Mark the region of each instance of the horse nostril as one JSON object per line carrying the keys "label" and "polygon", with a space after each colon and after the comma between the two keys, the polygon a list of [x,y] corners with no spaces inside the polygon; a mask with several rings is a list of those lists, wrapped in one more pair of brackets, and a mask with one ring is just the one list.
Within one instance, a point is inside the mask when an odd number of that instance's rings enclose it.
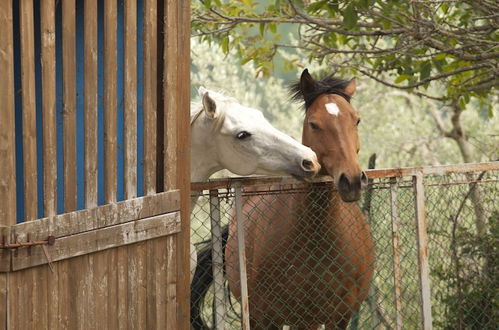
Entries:
{"label": "horse nostril", "polygon": [[347,191],[350,190],[350,181],[347,176],[343,172],[340,176],[339,181],[339,187],[337,187],[341,190]]}
{"label": "horse nostril", "polygon": [[302,162],[302,167],[307,171],[309,171],[313,170],[313,162],[307,159],[304,159]]}
{"label": "horse nostril", "polygon": [[360,177],[361,184],[362,186],[366,186],[368,183],[368,178],[365,172],[363,171],[362,170]]}

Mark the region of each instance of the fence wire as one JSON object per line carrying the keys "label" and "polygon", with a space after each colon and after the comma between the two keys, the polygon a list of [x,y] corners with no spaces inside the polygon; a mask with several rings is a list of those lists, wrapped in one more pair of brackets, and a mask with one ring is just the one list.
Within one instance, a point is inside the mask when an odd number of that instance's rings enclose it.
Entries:
{"label": "fence wire", "polygon": [[[302,184],[243,187],[243,202],[242,217],[245,222],[245,232],[249,296],[249,311],[253,329],[265,329],[287,325],[301,327],[310,323],[310,312],[318,317],[313,323],[320,326],[334,321],[338,299],[349,299],[345,291],[352,290],[352,265],[339,259],[340,238],[335,236],[335,230],[323,225],[321,217],[331,201],[332,186],[327,183],[317,183],[312,190]],[[427,227],[430,294],[432,324],[435,329],[495,329],[499,323],[498,271],[499,225],[499,171],[424,176],[425,211]],[[346,314],[353,312],[348,329],[423,329],[421,277],[419,264],[414,181],[412,177],[375,179],[371,182],[358,205],[370,227],[374,244],[375,262],[366,265],[366,278],[370,268],[374,271],[366,297],[359,309],[341,311]],[[213,261],[226,263],[219,266],[218,284],[208,286],[206,295],[200,297],[204,286],[193,283],[191,295],[193,307],[201,297],[199,315],[208,328],[242,329],[238,269],[237,248],[235,239],[218,258],[208,253],[209,267],[198,268],[211,278]],[[198,198],[192,213],[192,236],[200,261],[212,247],[209,191],[195,192]],[[235,217],[234,189],[212,191],[211,215],[219,213],[221,226],[228,225]],[[354,212],[343,220],[351,229],[350,236],[360,241],[351,244],[366,249],[361,231],[353,224],[357,216]],[[342,246],[356,258],[362,257],[363,253]],[[198,319],[193,321],[193,329],[204,328]],[[332,283],[346,286],[339,289],[327,287]],[[293,295],[271,295],[290,291]],[[336,304],[332,305],[324,300],[324,296]],[[249,247],[252,241],[256,242],[257,248]],[[262,252],[266,260],[258,259]],[[225,232],[223,238],[224,243],[228,239]],[[331,278],[343,279],[335,282]],[[334,245],[323,244],[332,241]]]}

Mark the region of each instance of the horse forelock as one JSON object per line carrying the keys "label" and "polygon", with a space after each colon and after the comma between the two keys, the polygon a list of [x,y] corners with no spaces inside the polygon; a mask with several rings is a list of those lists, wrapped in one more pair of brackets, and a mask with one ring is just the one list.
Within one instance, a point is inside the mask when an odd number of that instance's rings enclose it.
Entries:
{"label": "horse forelock", "polygon": [[320,95],[327,94],[335,94],[339,95],[345,99],[346,101],[350,102],[351,96],[343,92],[350,82],[351,81],[329,76],[319,80],[315,81],[312,87],[305,91],[301,90],[300,81],[296,81],[289,86],[289,90],[291,99],[296,102],[300,101],[304,102],[304,107],[306,111]]}

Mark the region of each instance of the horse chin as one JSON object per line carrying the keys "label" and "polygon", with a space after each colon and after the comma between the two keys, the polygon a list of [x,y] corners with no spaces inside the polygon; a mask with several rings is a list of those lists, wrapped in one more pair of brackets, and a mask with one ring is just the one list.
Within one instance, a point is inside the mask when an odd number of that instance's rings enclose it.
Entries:
{"label": "horse chin", "polygon": [[338,192],[343,202],[349,203],[359,201],[361,197],[361,190],[353,190],[348,191],[342,190],[340,189]]}

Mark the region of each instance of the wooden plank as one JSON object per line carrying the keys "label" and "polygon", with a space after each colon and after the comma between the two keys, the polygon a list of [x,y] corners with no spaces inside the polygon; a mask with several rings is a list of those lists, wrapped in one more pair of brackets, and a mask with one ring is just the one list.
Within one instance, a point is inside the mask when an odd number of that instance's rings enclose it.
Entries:
{"label": "wooden plank", "polygon": [[49,235],[57,237],[67,236],[132,221],[179,210],[179,191],[171,191],[160,194],[142,197],[137,199],[110,204],[87,210],[82,210],[19,224],[12,226],[12,230],[5,234],[22,242],[28,241],[28,234],[30,235],[29,239],[33,241],[46,240]]}
{"label": "wooden plank", "polygon": [[90,298],[93,303],[95,318],[94,316],[95,324],[91,324],[91,328],[97,329],[100,328],[105,328],[108,323],[108,319],[113,316],[108,312],[110,308],[108,302],[109,278],[109,271],[110,265],[108,264],[109,256],[112,250],[106,250],[90,255],[93,259],[93,271],[94,279],[92,284],[93,288],[93,296]]}
{"label": "wooden plank", "polygon": [[137,8],[136,0],[126,0],[124,11],[124,91],[125,89],[124,98],[124,148],[125,152],[124,169],[124,191],[125,199],[131,199],[137,197],[137,35],[137,22],[136,18],[137,12]]}
{"label": "wooden plank", "polygon": [[63,123],[63,133],[64,139],[63,143],[64,165],[64,211],[69,212],[76,210],[77,206],[76,161],[76,40],[75,0],[62,0],[62,25],[63,77],[63,106],[64,110]]}
{"label": "wooden plank", "polygon": [[[53,264],[54,270],[53,272],[51,271],[48,272],[47,281],[48,306],[47,310],[48,314],[48,319],[47,328],[53,330],[62,329],[60,318],[59,307],[60,309],[59,303],[62,298],[59,292],[59,281],[60,267],[61,263],[59,262]],[[47,270],[47,265],[43,267]]]}
{"label": "wooden plank", "polygon": [[71,298],[69,300],[70,306],[69,313],[69,329],[88,329],[87,325],[88,313],[88,295],[89,285],[88,278],[89,268],[88,255],[84,255],[69,261],[69,293]]}
{"label": "wooden plank", "polygon": [[48,278],[50,275],[46,272],[51,272],[48,270],[48,266],[39,266],[25,271],[29,271],[31,275],[29,280],[33,282],[33,287],[30,295],[32,300],[33,307],[31,312],[33,320],[33,324],[36,325],[36,328],[43,329],[48,329],[48,312],[49,308],[48,291]]}
{"label": "wooden plank", "polygon": [[86,0],[84,3],[84,85],[85,139],[85,202],[86,208],[91,208],[97,206],[97,189],[98,185],[97,178],[97,100],[98,94],[97,85],[98,81],[97,62],[97,42],[98,38],[97,33],[97,0]]}
{"label": "wooden plank", "polygon": [[146,300],[147,290],[146,292],[147,275],[146,271],[147,255],[147,246],[146,241],[128,246],[128,303],[129,301],[128,310],[128,329],[139,329],[145,327],[147,314],[146,307],[147,307]]}
{"label": "wooden plank", "polygon": [[107,298],[106,304],[107,306],[108,318],[105,324],[107,329],[118,329],[118,308],[119,304],[118,295],[118,280],[117,253],[120,248],[105,250],[104,253],[107,253],[107,262],[109,266],[107,272],[108,281],[106,298]]}
{"label": "wooden plank", "polygon": [[[10,271],[11,259],[12,251],[10,251],[6,249],[0,249],[0,272],[6,272]],[[11,243],[11,227],[9,226],[0,226],[0,242]]]}
{"label": "wooden plank", "polygon": [[[8,298],[8,292],[9,274],[4,273],[0,273],[0,330],[5,330],[9,329],[9,325],[8,321],[9,317],[8,315],[9,311],[8,304],[9,303]],[[0,15],[1,17],[1,12]]]}
{"label": "wooden plank", "polygon": [[179,310],[177,295],[180,278],[176,277],[178,276],[177,263],[178,235],[172,235],[167,237],[167,247],[166,252],[167,256],[166,283],[166,325],[165,329],[170,330],[182,329],[178,320],[180,311]]}
{"label": "wooden plank", "polygon": [[[178,96],[178,77],[179,52],[178,45],[179,21],[177,9],[177,1],[166,0],[164,10],[164,46],[165,48],[163,53],[164,59],[163,86],[165,126],[164,131],[164,152],[165,156],[164,167],[164,189],[167,190],[177,187],[177,174],[178,166],[177,162],[178,138],[178,116],[181,115],[180,110]],[[181,55],[188,56],[188,53]]]}
{"label": "wooden plank", "polygon": [[22,101],[23,107],[22,111],[23,129],[24,194],[25,220],[32,220],[38,218],[37,195],[37,182],[36,117],[35,73],[34,36],[34,23],[33,0],[20,0],[20,23],[21,67],[22,89]]}
{"label": "wooden plank", "polygon": [[177,146],[176,150],[177,154],[176,158],[177,162],[176,168],[177,186],[181,193],[181,202],[182,232],[178,235],[179,243],[177,247],[179,261],[178,272],[179,282],[177,290],[178,298],[178,329],[190,329],[190,283],[189,279],[190,263],[190,215],[191,211],[190,200],[190,110],[190,9],[190,3],[186,1],[177,1],[178,29],[178,54],[183,54],[178,64],[178,82],[177,91],[178,95],[177,116]]}
{"label": "wooden plank", "polygon": [[2,111],[0,111],[0,152],[0,159],[2,159],[2,171],[0,175],[0,225],[12,225],[16,223],[16,183],[15,160],[15,118],[14,83],[13,39],[13,23],[12,0],[5,0],[0,3],[0,26],[2,26],[2,33],[0,33],[0,73],[0,100],[2,100]]}
{"label": "wooden plank", "polygon": [[147,195],[156,193],[156,158],[157,138],[156,134],[157,128],[157,76],[158,78],[157,68],[157,0],[144,0],[144,14],[143,61],[143,88],[144,92],[143,99],[144,130],[144,157],[144,194]]}
{"label": "wooden plank", "polygon": [[117,263],[118,281],[117,286],[118,308],[117,318],[118,324],[118,329],[127,329],[128,323],[128,296],[127,292],[128,288],[128,251],[127,247],[121,247],[117,249],[117,257],[116,259]]}
{"label": "wooden plank", "polygon": [[43,123],[43,157],[44,213],[45,217],[57,214],[57,151],[56,128],[56,60],[55,9],[55,0],[45,0],[40,3],[41,19],[41,52],[42,74],[42,101]]}
{"label": "wooden plank", "polygon": [[[113,226],[56,239],[55,244],[47,247],[50,255],[53,261],[61,260],[121,246],[135,243],[159,237],[173,234],[180,231],[180,216],[179,212],[174,212]],[[47,263],[47,260],[40,246],[30,248],[30,253],[27,252],[28,248],[18,249],[18,253],[12,257],[12,269],[17,270]]]}
{"label": "wooden plank", "polygon": [[71,312],[71,305],[73,302],[73,297],[70,290],[70,265],[71,259],[57,262],[58,289],[59,297],[59,305],[57,310],[58,316],[58,325],[60,329],[70,329],[70,319],[72,319]]}
{"label": "wooden plank", "polygon": [[396,320],[395,329],[399,330],[403,328],[402,299],[402,290],[401,269],[400,246],[400,233],[399,235],[400,219],[398,209],[398,204],[397,195],[398,187],[397,178],[391,178],[390,185],[391,216],[392,224],[392,238],[393,260],[394,295]]}
{"label": "wooden plank", "polygon": [[105,195],[105,203],[116,202],[117,186],[117,2],[114,0],[106,0],[104,4],[104,102],[104,151],[105,173],[104,177]]}
{"label": "wooden plank", "polygon": [[166,237],[163,237],[147,241],[148,248],[147,257],[147,316],[146,329],[164,329],[166,326],[166,290],[167,254]]}
{"label": "wooden plank", "polygon": [[422,319],[422,328],[432,330],[431,297],[429,270],[428,237],[426,220],[425,197],[424,192],[423,173],[419,171],[413,178],[416,213],[417,237],[418,252],[419,280],[422,303],[421,307]]}

